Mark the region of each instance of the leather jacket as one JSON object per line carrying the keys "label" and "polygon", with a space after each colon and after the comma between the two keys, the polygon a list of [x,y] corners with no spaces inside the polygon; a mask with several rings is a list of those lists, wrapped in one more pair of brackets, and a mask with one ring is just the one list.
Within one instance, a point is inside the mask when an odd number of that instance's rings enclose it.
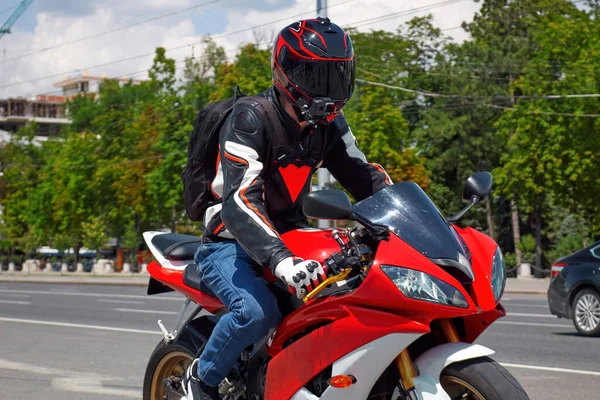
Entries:
{"label": "leather jacket", "polygon": [[291,230],[307,226],[307,219],[302,212],[302,201],[311,188],[313,173],[320,167],[327,168],[340,183],[358,201],[368,197],[392,182],[382,166],[368,163],[364,155],[360,150],[343,114],[339,115],[331,124],[301,129],[299,124],[285,111],[279,100],[276,90],[272,87],[259,95],[265,97],[273,103],[285,131],[286,149],[296,149],[283,155],[273,146],[273,127],[251,103],[247,101],[236,103],[221,131],[219,141],[220,145],[216,176],[210,187],[214,195],[223,202],[208,208],[204,216],[205,236],[208,240],[235,239],[255,261],[274,270],[279,262],[292,255],[279,235]]}

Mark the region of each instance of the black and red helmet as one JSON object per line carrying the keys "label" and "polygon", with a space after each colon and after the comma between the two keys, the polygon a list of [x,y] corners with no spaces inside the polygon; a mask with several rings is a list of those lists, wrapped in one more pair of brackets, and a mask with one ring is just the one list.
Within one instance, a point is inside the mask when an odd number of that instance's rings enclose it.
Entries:
{"label": "black and red helmet", "polygon": [[273,83],[281,95],[286,96],[296,105],[299,115],[311,125],[317,122],[330,123],[352,96],[355,80],[355,60],[353,48],[350,38],[343,29],[326,18],[318,18],[295,22],[282,30],[277,36],[274,43],[272,61]]}

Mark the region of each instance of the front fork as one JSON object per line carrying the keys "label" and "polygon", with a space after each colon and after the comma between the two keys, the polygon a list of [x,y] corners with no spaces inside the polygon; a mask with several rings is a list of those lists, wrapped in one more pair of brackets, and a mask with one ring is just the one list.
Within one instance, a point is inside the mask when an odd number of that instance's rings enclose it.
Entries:
{"label": "front fork", "polygon": [[[409,353],[408,349],[404,349],[398,356],[395,361],[397,367],[399,371],[403,388],[407,395],[407,400],[418,400],[418,396],[414,384],[413,378],[418,376],[419,372],[415,366]],[[454,324],[450,319],[442,319],[440,322],[443,333],[448,343],[458,343],[460,340]]]}

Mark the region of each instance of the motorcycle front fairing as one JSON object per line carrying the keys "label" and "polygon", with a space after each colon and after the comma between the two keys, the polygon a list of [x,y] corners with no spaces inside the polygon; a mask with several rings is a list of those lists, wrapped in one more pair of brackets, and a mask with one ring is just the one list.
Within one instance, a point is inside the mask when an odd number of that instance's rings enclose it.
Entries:
{"label": "motorcycle front fairing", "polygon": [[[341,372],[351,357],[363,357],[356,365],[368,362],[368,369],[363,371],[355,365],[354,373],[361,374],[359,380],[368,388],[400,351],[409,346],[420,337],[430,332],[432,322],[441,319],[463,319],[465,328],[460,339],[468,344],[448,346],[440,356],[447,357],[440,365],[462,357],[471,358],[491,354],[489,349],[480,349],[469,344],[495,320],[505,314],[502,307],[494,303],[489,277],[493,255],[497,246],[491,239],[473,230],[458,230],[447,222],[430,200],[417,185],[408,182],[394,185],[355,205],[354,212],[367,222],[390,227],[390,239],[379,244],[371,267],[362,284],[355,290],[338,296],[315,299],[285,319],[270,340],[267,350],[272,358],[267,374],[266,399],[296,394],[298,399],[315,398],[301,389],[307,382],[329,365]],[[469,303],[467,309],[407,298],[383,271],[381,266],[394,266],[421,271],[455,287]],[[468,267],[473,279],[466,288],[451,272],[435,263],[440,259],[453,260]],[[373,359],[369,352],[380,348],[379,343],[388,350],[384,361],[379,354]],[[335,251],[335,245],[324,231],[315,235],[332,246],[328,250]],[[290,339],[307,330],[311,332],[289,344]],[[353,389],[362,395],[366,388],[361,384]],[[472,257],[469,244],[477,254]]]}
{"label": "motorcycle front fairing", "polygon": [[[367,398],[353,395],[368,393],[375,381],[399,353],[431,330],[431,322],[441,319],[463,319],[468,328],[461,340],[471,342],[495,320],[503,315],[503,310],[494,308],[481,310],[464,287],[454,278],[395,235],[391,235],[390,240],[380,244],[372,267],[361,285],[354,291],[343,295],[315,299],[284,319],[270,340],[267,349],[271,359],[267,373],[265,399],[277,399],[297,395],[294,399],[317,399],[303,388],[312,378],[329,366],[338,371],[352,371],[361,384],[349,390],[327,389],[329,394],[321,398]],[[448,306],[406,298],[382,270],[381,265],[399,265],[420,270],[457,287],[470,304],[467,309]],[[491,354],[489,349],[472,348],[468,345],[460,347],[457,343],[456,353],[460,350],[459,356],[470,358]],[[456,362],[451,348],[442,355],[452,362]],[[330,397],[334,392],[339,392],[339,397]],[[351,360],[356,364],[347,367]]]}

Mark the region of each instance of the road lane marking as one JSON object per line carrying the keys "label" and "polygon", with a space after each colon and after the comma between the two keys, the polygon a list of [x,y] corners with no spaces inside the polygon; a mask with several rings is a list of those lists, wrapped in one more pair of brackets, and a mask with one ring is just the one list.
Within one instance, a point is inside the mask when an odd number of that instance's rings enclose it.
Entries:
{"label": "road lane marking", "polygon": [[0,293],[34,294],[57,295],[79,296],[86,297],[113,298],[141,299],[149,299],[164,300],[182,302],[183,297],[164,297],[158,296],[136,295],[117,294],[97,293],[68,292],[39,291],[37,290],[20,290],[0,289]]}
{"label": "road lane marking", "polygon": [[514,313],[510,312],[505,316],[509,317],[513,316],[514,317],[521,317],[540,318],[554,318],[554,319],[558,318],[557,316],[550,314],[540,314],[520,313]]}
{"label": "road lane marking", "polygon": [[87,329],[94,330],[99,330],[121,332],[136,333],[145,334],[162,335],[162,333],[158,331],[154,331],[146,330],[123,328],[117,327],[101,326],[93,325],[77,324],[60,322],[23,319],[10,318],[0,317],[0,322],[10,322],[30,324],[43,325],[77,328]]}
{"label": "road lane marking", "polygon": [[499,363],[503,366],[509,368],[517,368],[534,370],[556,372],[560,372],[565,373],[587,375],[596,376],[600,376],[600,372],[593,371],[579,370],[563,368],[551,367],[538,366],[517,364],[507,363]]}
{"label": "road lane marking", "polygon": [[506,307],[514,307],[512,306],[519,307],[523,307],[542,308],[549,309],[549,306],[547,305],[534,304],[516,303],[510,303],[506,305],[508,306]]}
{"label": "road lane marking", "polygon": [[32,297],[30,295],[20,294],[0,294],[0,296],[4,297],[15,298],[28,298]]}
{"label": "road lane marking", "polygon": [[179,313],[180,312],[168,311],[151,310],[139,309],[117,308],[116,308],[113,310],[121,312],[137,313],[154,314],[178,315]]}
{"label": "road lane marking", "polygon": [[547,327],[572,328],[572,324],[556,324],[536,323],[524,322],[502,321],[496,321],[491,325],[502,324],[507,325],[526,326]]}
{"label": "road lane marking", "polygon": [[127,380],[121,377],[107,376],[94,373],[62,370],[58,368],[52,368],[36,365],[0,359],[0,369],[23,372],[29,374],[34,374],[56,376],[51,382],[53,389],[65,391],[109,395],[115,397],[120,397],[141,398],[141,392],[133,389],[128,389],[105,387],[102,385],[102,381],[115,382],[121,382]]}
{"label": "road lane marking", "polygon": [[66,378],[56,378],[52,380],[52,388],[58,390],[72,392],[94,394],[105,395],[113,397],[123,397],[140,399],[142,395],[141,391],[113,388],[103,387],[101,381],[95,378],[68,377]]}
{"label": "road lane marking", "polygon": [[121,300],[100,299],[98,299],[96,300],[96,301],[101,303],[105,303],[124,304],[136,304],[141,305],[146,304],[145,302],[141,301]]}
{"label": "road lane marking", "polygon": [[0,303],[5,304],[13,304],[28,305],[32,303],[28,301],[10,300],[4,300],[0,299]]}

